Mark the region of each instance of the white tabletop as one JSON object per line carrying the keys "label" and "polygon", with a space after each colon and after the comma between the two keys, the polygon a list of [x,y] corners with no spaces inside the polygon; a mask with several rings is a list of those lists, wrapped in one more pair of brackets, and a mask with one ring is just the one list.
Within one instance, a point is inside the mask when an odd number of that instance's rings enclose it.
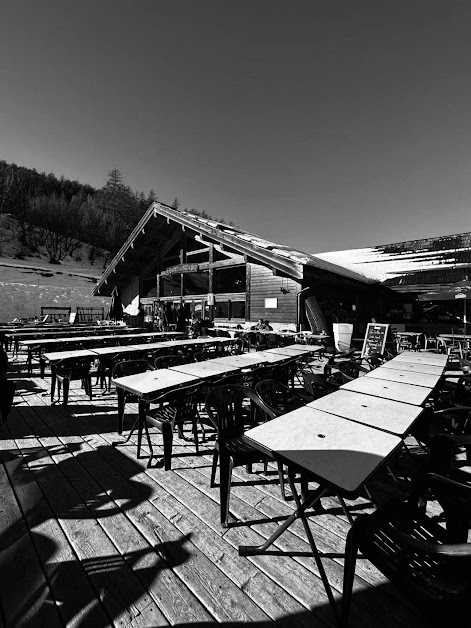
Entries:
{"label": "white tabletop", "polygon": [[96,354],[92,350],[82,349],[68,351],[50,352],[43,355],[45,359],[52,363],[57,362],[64,359],[75,358],[87,357],[96,358]]}
{"label": "white tabletop", "polygon": [[[98,356],[117,355],[128,353],[135,353],[137,347],[128,345],[124,346],[116,346],[100,347],[89,349]],[[147,345],[139,345],[143,349],[147,348]]]}
{"label": "white tabletop", "polygon": [[314,474],[322,484],[327,484],[347,496],[356,494],[381,465],[401,445],[402,440],[395,435],[308,407],[304,407],[269,421],[246,432],[244,436],[255,446],[259,446],[277,454],[288,463],[292,462]]}
{"label": "white tabletop", "polygon": [[286,356],[279,353],[270,352],[269,349],[265,351],[259,351],[241,354],[240,357],[249,359],[256,358],[264,362],[271,363],[281,363],[285,362],[291,358],[296,356]]}
{"label": "white tabletop", "polygon": [[214,360],[208,360],[204,361],[179,365],[171,367],[168,370],[173,370],[200,378],[207,378],[229,374],[238,372],[241,368],[239,367],[221,364]]}
{"label": "white tabletop", "polygon": [[437,375],[419,372],[414,372],[406,370],[400,370],[392,368],[388,368],[385,364],[365,374],[364,378],[370,378],[379,379],[392,382],[399,382],[417,386],[423,386],[427,388],[434,388],[440,379],[441,374]]}
{"label": "white tabletop", "polygon": [[245,354],[239,355],[227,356],[219,358],[214,358],[212,361],[216,363],[241,368],[247,368],[253,366],[260,365],[266,363],[266,360],[262,358],[252,357],[252,354],[248,353],[243,353]]}
{"label": "white tabletop", "polygon": [[416,363],[428,364],[445,367],[448,359],[448,356],[444,354],[440,354],[425,352],[415,352],[405,351],[400,353],[392,359],[396,361],[396,362],[401,361]]}
{"label": "white tabletop", "polygon": [[408,434],[411,426],[423,411],[422,407],[399,402],[341,389],[311,402],[307,406],[366,425],[404,437]]}
{"label": "white tabletop", "polygon": [[418,406],[421,406],[434,389],[391,381],[386,381],[375,378],[365,377],[359,377],[341,386],[342,390],[349,390],[387,399],[398,401]]}
{"label": "white tabletop", "polygon": [[278,347],[266,350],[266,351],[282,355],[289,357],[296,357],[308,355],[315,352],[320,351],[323,347],[312,345],[298,345],[291,345],[283,347]]}
{"label": "white tabletop", "polygon": [[123,389],[140,397],[147,397],[156,395],[186,384],[190,384],[198,382],[199,378],[191,375],[168,369],[160,369],[153,371],[146,371],[146,372],[114,379],[111,381],[115,386]]}
{"label": "white tabletop", "polygon": [[21,341],[21,344],[25,346],[46,346],[60,342],[65,343],[63,345],[82,342],[96,342],[102,340],[108,340],[112,339],[117,341],[131,338],[135,339],[137,342],[143,338],[167,336],[164,332],[151,332],[145,333],[141,332],[139,333],[113,334],[106,334],[79,336],[73,336],[50,338],[41,338],[34,340],[27,340]]}
{"label": "white tabletop", "polygon": [[397,369],[397,370],[414,372],[425,373],[436,375],[442,375],[445,367],[430,364],[409,362],[402,361],[398,361],[394,358],[395,359],[390,360],[383,364],[383,366],[392,369]]}

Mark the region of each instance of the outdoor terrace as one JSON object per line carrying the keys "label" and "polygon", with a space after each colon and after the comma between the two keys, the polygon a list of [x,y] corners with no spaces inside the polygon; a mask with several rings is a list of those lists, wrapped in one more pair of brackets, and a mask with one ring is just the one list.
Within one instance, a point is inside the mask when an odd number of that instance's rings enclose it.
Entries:
{"label": "outdoor terrace", "polygon": [[[0,507],[1,569],[0,595],[5,626],[133,626],[240,624],[295,626],[335,626],[335,621],[300,521],[280,537],[274,550],[282,555],[239,557],[238,546],[261,543],[294,508],[294,501],[282,501],[275,465],[266,476],[260,472],[248,475],[243,467],[235,469],[230,509],[236,518],[227,530],[219,524],[219,488],[209,486],[213,442],[204,443],[198,456],[192,443],[175,437],[171,472],[159,467],[146,469],[147,459],[136,460],[136,440],[115,448],[117,415],[117,394],[104,395],[95,387],[91,403],[77,382],[72,382],[68,406],[50,404],[48,374],[41,380],[37,366],[32,376],[17,372],[17,396],[7,424],[0,432],[0,470],[2,502]],[[350,626],[369,627],[427,626],[420,616],[368,561],[359,559]],[[345,539],[350,526],[335,498],[323,498],[324,513],[312,513],[310,523],[337,600],[341,598]],[[386,472],[370,488],[375,499],[382,503],[401,493]],[[361,498],[347,504],[353,516],[372,511],[371,501]],[[127,403],[125,428],[130,429],[137,407]],[[161,443],[161,434],[154,434],[153,443]],[[22,368],[19,361],[12,368]]]}

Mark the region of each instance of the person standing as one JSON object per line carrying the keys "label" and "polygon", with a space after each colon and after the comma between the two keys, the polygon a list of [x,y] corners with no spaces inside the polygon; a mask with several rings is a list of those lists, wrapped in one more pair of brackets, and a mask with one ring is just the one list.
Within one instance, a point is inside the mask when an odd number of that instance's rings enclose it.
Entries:
{"label": "person standing", "polygon": [[189,318],[189,313],[185,306],[183,300],[180,304],[180,307],[177,314],[177,323],[176,332],[185,332]]}

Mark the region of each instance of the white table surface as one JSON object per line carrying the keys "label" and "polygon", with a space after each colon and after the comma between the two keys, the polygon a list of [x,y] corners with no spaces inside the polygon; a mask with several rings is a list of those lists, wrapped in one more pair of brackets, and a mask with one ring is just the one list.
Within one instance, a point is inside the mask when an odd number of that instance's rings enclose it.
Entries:
{"label": "white table surface", "polygon": [[345,418],[378,429],[392,433],[398,436],[403,437],[409,433],[410,428],[423,411],[422,407],[346,390],[340,389],[335,392],[308,403],[306,407],[312,407],[327,413]]}
{"label": "white table surface", "polygon": [[[98,356],[114,355],[118,355],[128,353],[136,353],[136,346],[127,345],[125,346],[116,346],[100,347],[89,349]],[[143,348],[147,348],[147,345],[139,345]]]}
{"label": "white table surface", "polygon": [[348,390],[378,397],[406,403],[420,407],[432,392],[433,388],[429,388],[391,381],[387,381],[375,378],[359,377],[341,386],[341,390]]}
{"label": "white table surface", "polygon": [[97,357],[95,353],[92,350],[84,349],[80,350],[53,352],[45,353],[44,358],[48,361],[52,363],[57,362],[64,359],[72,358],[91,357],[92,359]]}
{"label": "white table surface", "polygon": [[387,368],[413,372],[426,373],[436,375],[442,375],[445,367],[430,364],[409,362],[402,361],[398,361],[397,362],[395,358],[388,361],[381,366],[387,367]]}
{"label": "white table surface", "polygon": [[291,358],[296,356],[288,356],[266,350],[267,351],[259,351],[241,354],[240,357],[249,359],[256,358],[264,362],[271,363],[282,363],[287,361]]}
{"label": "white table surface", "polygon": [[199,378],[188,374],[168,369],[159,369],[154,371],[146,371],[146,372],[114,379],[111,381],[115,386],[123,389],[140,397],[149,397],[182,385],[195,383],[199,381]]}
{"label": "white table surface", "polygon": [[289,357],[298,357],[308,355],[319,351],[323,348],[312,345],[290,345],[285,347],[278,347],[266,350],[266,351],[282,355]]}
{"label": "white table surface", "polygon": [[314,474],[321,483],[326,483],[345,495],[357,493],[385,460],[401,446],[402,440],[395,435],[376,429],[308,407],[304,407],[274,419],[245,432],[245,436],[252,445],[259,446],[277,454],[287,463],[294,463]]}
{"label": "white table surface", "polygon": [[396,362],[401,361],[416,363],[428,364],[445,367],[448,359],[447,355],[425,352],[415,352],[405,351],[400,353],[393,358]]}
{"label": "white table surface", "polygon": [[221,364],[213,360],[207,360],[205,361],[179,365],[171,367],[168,370],[173,370],[200,378],[207,378],[235,373],[239,371],[240,367]]}
{"label": "white table surface", "polygon": [[220,364],[232,366],[240,368],[247,368],[253,366],[260,365],[266,363],[265,359],[254,357],[249,353],[245,353],[241,355],[227,356],[219,358],[214,358],[212,361]]}
{"label": "white table surface", "polygon": [[392,382],[398,382],[418,386],[423,386],[427,388],[434,388],[440,379],[441,375],[431,374],[419,372],[414,372],[406,370],[400,370],[392,368],[387,368],[386,364],[376,368],[364,375],[365,378],[370,378],[379,379]]}

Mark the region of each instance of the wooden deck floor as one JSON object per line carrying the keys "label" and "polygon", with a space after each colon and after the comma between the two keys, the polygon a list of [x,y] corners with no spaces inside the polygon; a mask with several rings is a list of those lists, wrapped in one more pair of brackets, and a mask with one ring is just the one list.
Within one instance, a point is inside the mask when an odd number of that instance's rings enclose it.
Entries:
{"label": "wooden deck floor", "polygon": [[[279,539],[275,549],[283,554],[244,558],[238,555],[239,544],[260,544],[293,509],[293,501],[282,501],[275,471],[248,475],[244,469],[236,469],[231,501],[232,525],[226,530],[219,525],[218,487],[210,489],[211,442],[204,445],[199,456],[190,442],[175,439],[172,471],[146,467],[146,459],[137,460],[135,442],[116,448],[116,395],[103,396],[98,389],[92,403],[75,384],[67,407],[49,404],[49,377],[40,380],[38,371],[32,378],[18,373],[17,396],[8,423],[0,432],[1,480],[0,531],[0,596],[5,626],[47,627],[64,626],[120,626],[139,627],[253,623],[260,626],[335,626],[334,618],[301,525],[296,523]],[[427,626],[422,618],[367,560],[359,559],[350,626],[375,627]],[[337,599],[341,598],[345,540],[349,525],[335,498],[324,498],[325,513],[313,515],[309,520]],[[374,484],[373,491],[384,502],[397,490],[385,475]],[[368,499],[347,502],[353,516],[373,509]],[[132,421],[136,407],[127,406],[127,427]]]}

